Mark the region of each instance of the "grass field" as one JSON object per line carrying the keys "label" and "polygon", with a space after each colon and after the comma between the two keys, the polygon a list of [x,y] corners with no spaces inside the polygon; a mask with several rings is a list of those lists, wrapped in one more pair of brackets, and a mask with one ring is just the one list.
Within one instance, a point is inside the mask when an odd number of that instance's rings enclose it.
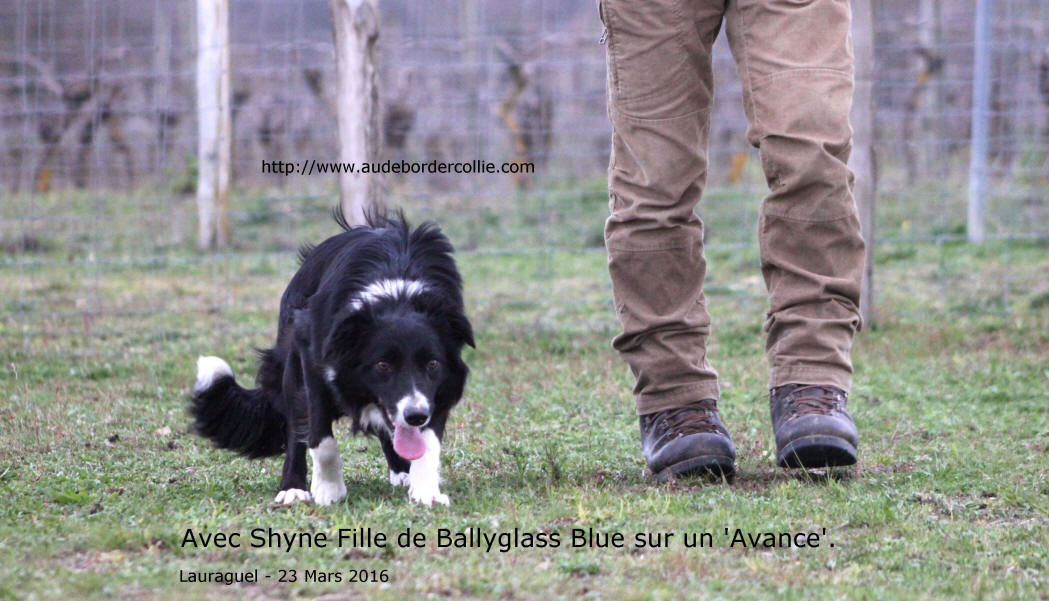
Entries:
{"label": "grass field", "polygon": [[[390,487],[377,443],[340,430],[350,498],[335,507],[272,506],[281,460],[249,461],[221,452],[188,433],[184,405],[198,353],[224,356],[244,382],[253,376],[253,347],[270,342],[281,288],[295,268],[293,244],[334,231],[320,208],[295,212],[305,229],[282,230],[281,207],[247,203],[237,223],[240,249],[211,259],[128,226],[48,240],[1,263],[0,374],[0,495],[0,599],[372,598],[863,599],[1049,599],[1049,267],[1049,245],[1032,242],[968,244],[898,243],[878,246],[878,326],[862,333],[855,346],[856,381],[850,406],[861,431],[861,465],[845,473],[791,474],[773,467],[761,327],[765,304],[755,249],[712,246],[707,290],[715,323],[711,354],[723,378],[722,413],[738,446],[740,474],[730,483],[680,482],[656,486],[646,478],[629,392],[631,379],[608,343],[616,329],[599,233],[604,204],[597,193],[566,210],[522,200],[520,212],[480,211],[456,220],[458,206],[415,207],[410,214],[440,217],[464,251],[459,258],[478,344],[466,357],[474,372],[446,437],[442,488],[453,504],[429,509],[408,504],[405,489]],[[251,529],[334,534],[341,528],[371,528],[394,537],[406,529],[428,536],[423,548],[250,548]],[[435,537],[439,529],[560,533],[560,548],[495,550],[440,548]],[[819,548],[741,549],[724,536],[725,528],[751,533],[820,533]],[[257,585],[180,584],[179,571],[256,570],[264,580]],[[200,549],[181,545],[187,530],[242,534],[243,547]],[[623,548],[570,547],[573,528],[626,534]],[[523,253],[484,252],[494,239],[517,236],[522,246],[571,249]],[[640,549],[632,544],[636,533],[676,533],[666,549]],[[304,582],[307,570],[340,571],[342,583]],[[388,582],[348,583],[351,569],[388,574]],[[713,534],[710,548],[685,548],[685,532]],[[277,583],[282,570],[296,570],[297,583]],[[95,262],[93,249],[115,260]]]}

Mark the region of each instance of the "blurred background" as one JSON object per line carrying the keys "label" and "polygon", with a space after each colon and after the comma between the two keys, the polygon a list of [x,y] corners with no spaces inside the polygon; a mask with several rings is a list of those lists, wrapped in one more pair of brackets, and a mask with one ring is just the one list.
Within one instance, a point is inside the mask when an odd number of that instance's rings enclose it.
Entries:
{"label": "blurred background", "polygon": [[[208,323],[224,332],[237,331],[229,311],[271,311],[299,246],[336,232],[328,214],[339,198],[334,177],[263,174],[261,161],[338,160],[331,16],[327,0],[232,0],[230,15],[233,119],[230,245],[209,254],[196,249],[197,114],[195,96],[196,4],[189,0],[3,0],[0,7],[0,316],[4,345],[41,352],[55,336],[76,336],[61,352],[97,358],[122,353],[121,337],[143,336],[145,353]],[[614,330],[614,316],[604,272],[576,288],[556,278],[564,258],[601,253],[610,129],[605,109],[603,32],[594,1],[379,0],[379,88],[383,157],[413,161],[528,160],[537,166],[532,176],[392,175],[384,180],[388,205],[404,207],[413,220],[439,219],[463,256],[529,257],[527,284],[501,292],[468,282],[468,297],[479,314],[507,302],[526,307],[520,318],[537,328],[553,318],[559,328]],[[876,262],[912,261],[915,272],[876,282],[874,308],[880,319],[920,318],[930,311],[963,310],[1001,314],[1049,306],[1046,276],[1025,257],[1049,247],[1049,4],[1042,0],[996,0],[990,30],[990,109],[984,217],[988,241],[976,251],[992,258],[976,274],[949,249],[965,243],[971,143],[975,0],[874,0],[874,122],[877,169]],[[707,223],[711,268],[710,293],[762,307],[764,291],[757,264],[756,215],[765,188],[757,153],[745,143],[739,81],[723,35],[715,51],[716,104],[713,110],[708,191],[699,212]],[[934,303],[906,304],[907,281],[916,272],[939,293]],[[587,306],[583,320],[555,320],[569,306]],[[251,275],[275,284],[260,287],[242,285]],[[737,264],[747,270],[717,273]]]}

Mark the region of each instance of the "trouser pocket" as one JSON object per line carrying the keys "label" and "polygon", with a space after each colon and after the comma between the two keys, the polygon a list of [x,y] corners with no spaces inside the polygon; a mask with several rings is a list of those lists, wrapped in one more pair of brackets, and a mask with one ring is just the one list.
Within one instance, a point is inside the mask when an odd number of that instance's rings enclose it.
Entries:
{"label": "trouser pocket", "polygon": [[610,106],[615,110],[632,117],[656,119],[674,117],[695,110],[704,93],[709,96],[709,84],[701,76],[702,68],[689,58],[701,52],[699,36],[686,36],[687,20],[680,0],[657,0],[650,2],[632,2],[624,0],[599,0],[599,12],[606,31],[604,36],[608,69],[608,89]]}

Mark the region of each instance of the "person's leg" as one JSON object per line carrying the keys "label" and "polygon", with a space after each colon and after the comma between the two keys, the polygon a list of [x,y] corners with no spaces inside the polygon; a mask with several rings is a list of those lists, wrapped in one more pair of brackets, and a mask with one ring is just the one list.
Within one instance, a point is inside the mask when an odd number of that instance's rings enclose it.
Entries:
{"label": "person's leg", "polygon": [[721,25],[724,3],[716,0],[683,1],[679,0],[601,0],[599,6],[606,31],[608,70],[608,111],[614,129],[609,170],[610,216],[606,223],[605,236],[616,309],[623,331],[612,342],[637,378],[633,396],[640,419],[643,452],[657,479],[701,471],[724,473],[734,470],[735,449],[717,413],[718,381],[705,350],[711,323],[702,290],[705,267],[703,252],[703,224],[694,213],[705,182],[712,87],[711,47]]}
{"label": "person's leg", "polygon": [[[853,86],[849,3],[845,0],[815,0],[803,3],[786,0],[729,0],[726,17],[729,39],[743,85],[745,107],[749,123],[747,138],[759,150],[770,193],[763,201],[759,225],[762,270],[769,291],[770,307],[765,324],[774,416],[780,450],[812,428],[782,436],[798,416],[819,415],[822,432],[855,446],[855,429],[843,406],[852,381],[851,344],[861,324],[858,308],[864,261],[864,245],[852,192],[852,172],[846,167],[851,145],[851,129],[848,122]],[[788,384],[819,385],[799,388],[800,394],[787,397]],[[819,386],[826,394],[812,392]]]}
{"label": "person's leg", "polygon": [[711,324],[702,290],[705,267],[703,252],[703,224],[694,213],[705,183],[710,110],[712,101],[711,45],[720,27],[723,12],[719,2],[707,1],[684,3],[679,0],[632,1],[628,0],[601,0],[599,7],[605,25],[608,67],[608,110],[613,129],[609,174],[610,216],[604,229],[616,310],[623,329],[612,343],[637,377],[634,396],[638,414],[652,413],[694,400],[719,398],[717,375],[707,358],[705,345]]}

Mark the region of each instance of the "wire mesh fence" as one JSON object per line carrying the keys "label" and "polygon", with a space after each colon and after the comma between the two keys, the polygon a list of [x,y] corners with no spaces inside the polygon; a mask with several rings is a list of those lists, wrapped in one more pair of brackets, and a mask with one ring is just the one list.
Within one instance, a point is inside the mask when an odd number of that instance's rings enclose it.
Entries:
{"label": "wire mesh fence", "polygon": [[[296,246],[335,231],[327,215],[337,199],[333,176],[265,173],[263,161],[336,160],[332,34],[328,2],[321,0],[233,0],[231,17],[233,80],[233,140],[232,247],[210,256],[194,251],[196,152],[194,3],[128,0],[12,0],[0,6],[0,231],[4,342],[29,348],[62,328],[82,328],[86,354],[106,354],[107,319],[152,316],[147,332],[162,344],[218,312],[275,308],[282,276],[293,267]],[[465,255],[518,254],[538,256],[537,282],[555,277],[561,256],[601,252],[609,141],[601,28],[593,0],[513,2],[379,0],[383,158],[414,161],[527,160],[537,165],[534,175],[392,175],[385,180],[389,204],[406,207],[414,219],[438,218]],[[885,0],[876,4],[875,126],[878,167],[878,249],[891,255],[912,243],[952,244],[964,239],[972,110],[973,2]],[[992,29],[990,175],[985,219],[990,239],[1046,240],[1049,226],[1049,6],[1042,0],[997,0]],[[708,225],[708,249],[748,256],[756,277],[720,289],[715,255],[710,288],[754,303],[763,293],[756,265],[756,216],[765,185],[756,152],[746,144],[739,83],[725,39],[719,39],[714,53],[716,82],[708,187],[700,212]],[[1037,293],[1046,287],[1044,276],[1016,264],[1009,246],[996,249],[1002,266],[994,281],[967,282],[964,267],[941,259],[932,268],[945,295],[959,285],[998,298]],[[531,293],[537,321],[569,302],[611,307],[606,285],[559,295],[540,285]],[[258,289],[240,286],[254,274],[276,282]],[[482,290],[473,293],[480,306],[505,298]]]}

